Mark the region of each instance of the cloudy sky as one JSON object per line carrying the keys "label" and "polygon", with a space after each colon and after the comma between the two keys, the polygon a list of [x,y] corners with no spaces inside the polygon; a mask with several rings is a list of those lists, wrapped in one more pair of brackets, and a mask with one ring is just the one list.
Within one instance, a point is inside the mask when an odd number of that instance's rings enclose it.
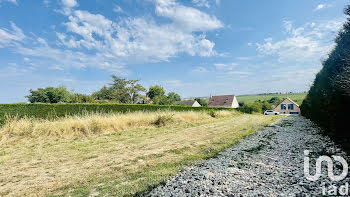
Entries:
{"label": "cloudy sky", "polygon": [[333,47],[333,40],[346,18],[342,12],[347,0],[326,1],[282,0],[182,0],[91,0],[87,1],[77,0],[0,0],[0,103],[23,102],[30,89],[42,87],[63,85],[77,93],[90,93],[97,90],[110,81],[110,75],[114,74],[129,79],[140,79],[142,84],[146,87],[157,84],[164,86],[166,90],[180,93],[182,97],[205,96],[217,94],[249,94],[271,92],[307,91],[321,66],[321,62]]}

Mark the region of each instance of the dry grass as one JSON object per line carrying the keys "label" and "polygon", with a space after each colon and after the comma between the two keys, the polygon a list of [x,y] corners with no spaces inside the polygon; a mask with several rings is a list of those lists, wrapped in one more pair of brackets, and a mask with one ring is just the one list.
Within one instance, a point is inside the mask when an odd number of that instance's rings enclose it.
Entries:
{"label": "dry grass", "polygon": [[[147,128],[157,126],[164,126],[169,124],[190,123],[194,123],[210,119],[210,114],[203,112],[196,112],[190,111],[182,112],[160,111],[158,112],[137,112],[125,114],[87,114],[79,116],[71,116],[60,118],[54,121],[48,120],[28,118],[21,118],[13,117],[8,119],[5,124],[0,130],[0,144],[6,144],[23,139],[39,139],[41,140],[51,138],[51,139],[62,138],[67,139],[86,136],[90,136],[98,134],[108,134],[135,128]],[[226,117],[238,113],[233,111],[218,111],[218,118]]]}
{"label": "dry grass", "polygon": [[[7,142],[12,139],[17,139],[11,143],[0,144],[0,196],[45,196],[49,195],[76,196],[117,196],[134,195],[160,183],[176,173],[180,169],[195,162],[212,156],[236,142],[243,137],[281,118],[281,116],[270,116],[239,114],[232,114],[225,112],[219,112],[217,118],[212,118],[209,114],[197,112],[161,112],[157,113],[136,113],[121,115],[91,115],[84,117],[63,118],[55,121],[25,120],[19,120],[10,127],[10,122],[1,131],[1,135],[8,136],[2,142]],[[167,126],[160,126],[154,124],[160,116],[172,116],[171,120]],[[95,121],[99,123],[100,132],[92,132],[91,124]],[[86,132],[82,134],[80,130],[71,129],[73,124],[76,128],[86,128]],[[24,132],[19,128],[32,128]],[[50,129],[50,136],[48,133],[46,129]]]}

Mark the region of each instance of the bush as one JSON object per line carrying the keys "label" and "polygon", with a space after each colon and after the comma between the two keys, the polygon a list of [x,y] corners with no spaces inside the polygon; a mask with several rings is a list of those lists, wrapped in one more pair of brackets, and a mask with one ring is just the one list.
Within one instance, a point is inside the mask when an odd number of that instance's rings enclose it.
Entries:
{"label": "bush", "polygon": [[209,110],[208,113],[210,116],[214,118],[217,117],[217,112],[213,110]]}
{"label": "bush", "polygon": [[170,115],[159,115],[157,119],[155,120],[153,124],[157,126],[167,126],[165,125],[173,120],[173,118],[174,114]]}

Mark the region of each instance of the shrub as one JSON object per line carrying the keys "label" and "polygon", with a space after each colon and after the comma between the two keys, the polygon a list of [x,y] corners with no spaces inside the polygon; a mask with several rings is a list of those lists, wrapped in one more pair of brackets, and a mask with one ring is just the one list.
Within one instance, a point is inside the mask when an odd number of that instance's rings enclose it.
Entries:
{"label": "shrub", "polygon": [[167,126],[165,125],[173,120],[173,118],[174,114],[170,115],[159,115],[156,120],[155,120],[153,124],[157,126]]}
{"label": "shrub", "polygon": [[214,118],[218,116],[217,115],[216,111],[212,110],[209,110],[208,113],[210,116]]}

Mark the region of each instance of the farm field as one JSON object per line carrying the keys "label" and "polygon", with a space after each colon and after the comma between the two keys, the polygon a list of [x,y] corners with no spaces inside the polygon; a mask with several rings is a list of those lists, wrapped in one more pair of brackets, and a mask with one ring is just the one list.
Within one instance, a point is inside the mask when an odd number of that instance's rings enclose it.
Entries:
{"label": "farm field", "polygon": [[293,93],[289,94],[277,94],[255,95],[249,95],[237,96],[237,98],[238,102],[251,103],[258,100],[264,101],[262,100],[268,100],[272,98],[273,97],[278,97],[281,99],[288,97],[300,105],[302,104],[302,102],[305,98],[307,93]]}
{"label": "farm field", "polygon": [[53,120],[43,120],[30,118],[9,120],[0,130],[0,189],[0,196],[8,195],[14,196],[120,196],[140,194],[151,189],[166,180],[184,167],[213,156],[219,152],[235,143],[241,138],[270,124],[284,116],[266,116],[254,114],[244,114],[234,111],[223,111],[211,112],[199,111],[195,112],[191,111],[184,112],[164,111],[162,112],[135,112],[124,114],[94,114],[83,116],[64,117]]}

